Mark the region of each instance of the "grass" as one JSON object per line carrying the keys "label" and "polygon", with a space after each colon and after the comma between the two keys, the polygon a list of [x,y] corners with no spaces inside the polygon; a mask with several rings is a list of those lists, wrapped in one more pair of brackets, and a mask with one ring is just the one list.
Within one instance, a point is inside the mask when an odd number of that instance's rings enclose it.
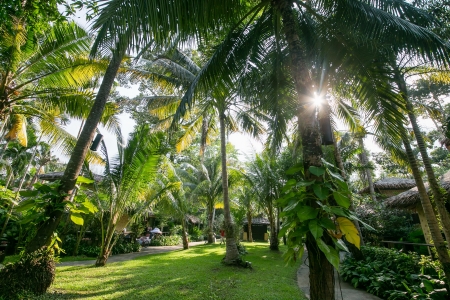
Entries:
{"label": "grass", "polygon": [[202,245],[194,247],[186,251],[177,251],[140,257],[130,261],[113,263],[101,268],[96,268],[92,266],[58,267],[55,281],[48,294],[38,299],[156,299],[160,300],[185,299],[244,299],[273,300],[305,299],[297,286],[296,273],[299,265],[291,266],[286,266],[282,258],[282,252],[273,252],[269,250],[267,243],[245,243],[248,253],[244,259],[252,262],[253,269],[247,269],[225,266],[220,263],[226,249],[219,245]]}

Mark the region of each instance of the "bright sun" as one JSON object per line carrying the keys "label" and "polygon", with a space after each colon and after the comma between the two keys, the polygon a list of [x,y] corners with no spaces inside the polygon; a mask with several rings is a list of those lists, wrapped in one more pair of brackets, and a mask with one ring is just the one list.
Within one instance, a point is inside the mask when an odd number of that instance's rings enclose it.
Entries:
{"label": "bright sun", "polygon": [[313,101],[315,105],[316,106],[320,106],[322,102],[322,98],[318,95],[315,92],[314,95]]}

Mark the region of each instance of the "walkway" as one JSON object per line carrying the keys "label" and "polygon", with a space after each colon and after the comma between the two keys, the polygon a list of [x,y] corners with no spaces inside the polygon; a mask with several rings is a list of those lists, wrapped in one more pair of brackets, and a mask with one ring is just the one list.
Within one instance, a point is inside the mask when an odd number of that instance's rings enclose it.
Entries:
{"label": "walkway", "polygon": [[[376,300],[380,300],[382,299],[369,293],[363,290],[357,289],[348,283],[343,281],[336,271],[335,273],[335,299],[338,300]],[[302,290],[307,298],[310,299],[309,270],[306,250],[301,260],[302,264],[297,272],[297,280],[299,288]]]}
{"label": "walkway", "polygon": [[[168,252],[184,248],[180,245],[176,246],[153,246],[143,247],[140,252],[136,252],[124,254],[113,255],[108,258],[108,263],[119,262],[135,259],[135,258],[148,255]],[[96,261],[95,259],[93,260],[75,261],[61,262],[56,266],[75,266],[94,265]],[[189,245],[190,247],[203,244],[205,243],[202,241],[200,242],[190,242]]]}

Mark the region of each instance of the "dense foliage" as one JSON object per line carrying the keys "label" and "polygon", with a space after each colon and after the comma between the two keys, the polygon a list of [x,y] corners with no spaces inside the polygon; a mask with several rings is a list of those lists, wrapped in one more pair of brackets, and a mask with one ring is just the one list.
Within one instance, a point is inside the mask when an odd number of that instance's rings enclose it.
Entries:
{"label": "dense foliage", "polygon": [[447,299],[447,293],[445,287],[444,275],[441,269],[440,263],[426,256],[420,256],[414,253],[404,253],[391,249],[371,247],[362,247],[362,251],[364,255],[364,260],[358,260],[349,256],[343,263],[341,269],[341,274],[344,279],[349,282],[355,287],[366,289],[370,293],[378,296],[384,299],[391,300],[430,299]]}
{"label": "dense foliage", "polygon": [[5,299],[25,299],[24,295],[29,293],[39,295],[45,293],[53,282],[55,277],[55,263],[53,253],[46,249],[42,249],[32,253],[24,255],[19,261],[11,264],[7,264],[4,268],[0,269],[0,298]]}

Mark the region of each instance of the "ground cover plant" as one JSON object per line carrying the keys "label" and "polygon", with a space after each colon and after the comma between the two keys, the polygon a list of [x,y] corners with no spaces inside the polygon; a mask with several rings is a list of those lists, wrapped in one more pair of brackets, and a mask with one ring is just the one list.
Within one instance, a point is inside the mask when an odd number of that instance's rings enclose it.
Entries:
{"label": "ground cover plant", "polygon": [[92,266],[62,267],[57,268],[56,280],[48,293],[38,299],[135,299],[269,299],[305,299],[297,286],[296,275],[298,264],[291,266],[285,266],[281,252],[269,251],[267,243],[246,243],[248,253],[244,258],[252,262],[253,269],[233,267],[226,267],[218,262],[225,256],[225,247],[220,245],[200,245],[185,251],[176,251],[162,254],[145,256],[129,261],[109,264],[104,268],[96,268]]}
{"label": "ground cover plant", "polygon": [[397,250],[391,249],[372,247],[362,247],[362,251],[364,255],[364,259],[358,260],[354,258],[348,258],[342,263],[341,274],[343,279],[349,282],[354,286],[363,289],[384,299],[391,300],[432,299],[436,300],[443,299],[448,299],[445,284],[443,272],[439,262],[433,260],[428,256],[420,256],[414,253],[403,253]]}

